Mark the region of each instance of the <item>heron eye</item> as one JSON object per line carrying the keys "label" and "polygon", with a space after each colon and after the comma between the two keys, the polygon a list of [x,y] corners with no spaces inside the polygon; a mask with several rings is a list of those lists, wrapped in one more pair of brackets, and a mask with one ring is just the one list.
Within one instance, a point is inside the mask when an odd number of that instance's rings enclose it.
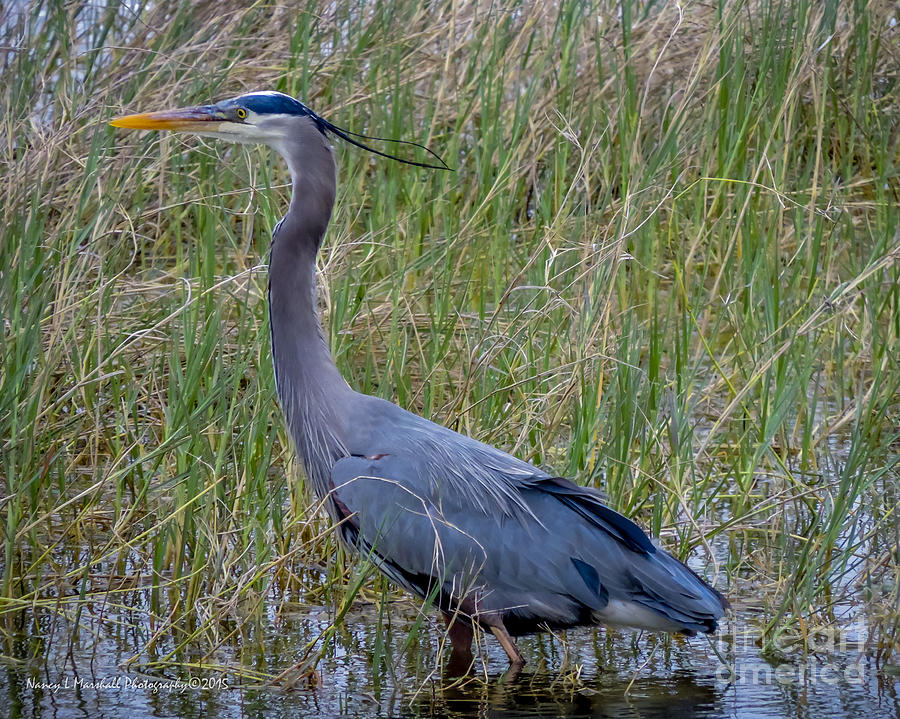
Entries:
{"label": "heron eye", "polygon": [[247,116],[247,111],[243,108],[237,108],[236,112],[236,116],[240,119],[242,120],[246,118]]}

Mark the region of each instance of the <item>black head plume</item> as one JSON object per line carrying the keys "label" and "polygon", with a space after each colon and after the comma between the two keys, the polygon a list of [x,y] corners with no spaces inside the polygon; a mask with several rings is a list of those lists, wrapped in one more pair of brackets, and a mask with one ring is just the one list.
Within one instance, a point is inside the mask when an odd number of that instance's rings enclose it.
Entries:
{"label": "black head plume", "polygon": [[[322,130],[326,130],[354,145],[380,156],[388,158],[406,164],[424,168],[444,170],[452,170],[439,155],[426,146],[415,142],[368,136],[340,128],[309,110],[310,115]],[[352,138],[354,137],[377,141],[408,145],[422,149],[437,159],[440,165],[419,162],[406,159],[380,151]]]}
{"label": "black head plume", "polygon": [[[414,142],[369,136],[353,132],[339,127],[320,116],[300,101],[284,93],[271,91],[250,93],[219,104],[229,108],[243,106],[259,114],[290,114],[310,117],[324,135],[331,133],[356,146],[378,155],[409,165],[431,169],[452,170],[434,151],[423,145]],[[441,164],[433,164],[414,161],[378,150],[353,138],[359,138],[381,142],[407,145],[421,149],[433,156]]]}

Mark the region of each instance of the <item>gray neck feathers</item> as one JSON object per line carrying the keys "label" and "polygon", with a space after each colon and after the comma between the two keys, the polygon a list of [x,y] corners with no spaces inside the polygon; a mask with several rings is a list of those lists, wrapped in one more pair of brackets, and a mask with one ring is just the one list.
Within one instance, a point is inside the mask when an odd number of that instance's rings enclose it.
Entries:
{"label": "gray neck feathers", "polygon": [[347,427],[346,411],[352,392],[336,368],[318,318],[315,273],[315,259],[332,211],[336,187],[334,158],[325,139],[307,118],[299,118],[287,142],[276,148],[287,160],[293,180],[293,194],[290,208],[274,233],[269,269],[269,307],[274,363],[278,396],[298,453],[315,492],[321,499],[329,493],[330,469],[336,460],[348,454],[344,439]]}

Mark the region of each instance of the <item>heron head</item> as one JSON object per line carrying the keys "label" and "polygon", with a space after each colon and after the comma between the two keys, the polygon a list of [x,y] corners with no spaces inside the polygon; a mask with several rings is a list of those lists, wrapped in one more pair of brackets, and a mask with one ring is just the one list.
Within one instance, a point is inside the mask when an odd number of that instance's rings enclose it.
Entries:
{"label": "heron head", "polygon": [[[185,131],[197,135],[220,138],[239,143],[267,144],[287,156],[285,149],[296,135],[298,121],[315,127],[325,137],[330,133],[373,153],[411,165],[436,169],[450,169],[433,151],[417,143],[398,140],[387,141],[422,148],[436,158],[442,164],[436,165],[412,161],[376,150],[350,137],[367,137],[338,127],[318,115],[301,102],[283,93],[271,91],[249,93],[214,104],[122,116],[111,120],[110,124],[117,127],[136,129]],[[378,140],[382,138],[366,138]]]}
{"label": "heron head", "polygon": [[213,104],[122,116],[112,120],[109,124],[121,128],[183,131],[198,135],[218,138],[241,143],[266,144],[276,148],[287,139],[291,128],[298,118],[308,118],[308,122],[314,123],[324,136],[326,127],[318,116],[298,100],[279,92],[253,92]]}

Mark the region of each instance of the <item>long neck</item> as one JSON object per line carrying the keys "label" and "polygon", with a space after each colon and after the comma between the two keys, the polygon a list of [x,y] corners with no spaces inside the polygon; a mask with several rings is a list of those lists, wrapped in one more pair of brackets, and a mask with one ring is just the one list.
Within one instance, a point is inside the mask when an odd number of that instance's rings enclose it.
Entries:
{"label": "long neck", "polygon": [[269,306],[272,342],[278,396],[299,456],[318,496],[323,498],[329,492],[330,469],[336,460],[348,454],[344,442],[347,399],[353,394],[335,365],[318,318],[315,273],[315,258],[333,207],[335,188],[335,171],[330,149],[322,142],[322,148],[304,146],[303,171],[295,172],[299,158],[287,158],[293,174],[293,196],[290,209],[274,234],[269,267]]}

